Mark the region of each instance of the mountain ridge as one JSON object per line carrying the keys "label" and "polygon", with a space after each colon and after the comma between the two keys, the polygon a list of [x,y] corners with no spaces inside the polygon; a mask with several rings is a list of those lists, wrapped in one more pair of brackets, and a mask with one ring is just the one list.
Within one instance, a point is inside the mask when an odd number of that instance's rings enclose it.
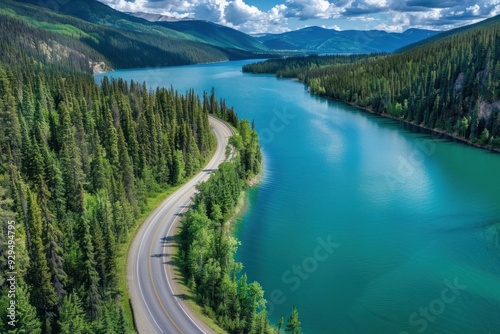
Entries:
{"label": "mountain ridge", "polygon": [[[29,30],[50,33],[49,39],[60,44],[66,55],[73,49],[73,55],[86,49],[82,54],[88,54],[89,49],[93,50],[94,59],[105,62],[104,69],[184,65],[198,63],[223,61],[261,57],[267,50],[254,39],[249,37],[246,41],[238,31],[228,37],[219,28],[210,26],[212,31],[205,29],[210,33],[204,38],[202,32],[191,34],[187,29],[183,32],[175,30],[167,24],[154,23],[119,12],[95,0],[76,0],[60,5],[56,8],[47,8],[38,5],[37,1],[0,0],[0,14],[3,18],[8,17],[29,26]],[[0,34],[0,39],[5,39],[8,33],[18,34],[18,38],[22,38],[22,32],[18,30],[10,32],[6,31]],[[48,60],[39,52],[35,52],[39,60]]]}
{"label": "mountain ridge", "polygon": [[328,29],[316,26],[312,26],[297,30],[278,34],[267,34],[257,38],[266,46],[272,50],[290,50],[307,52],[326,53],[366,53],[393,52],[400,48],[433,36],[439,33],[438,31],[411,28],[402,33],[392,33],[381,30],[348,30],[340,31],[332,29]]}
{"label": "mountain ridge", "polygon": [[[248,51],[266,51],[266,48],[254,38],[237,30],[210,22],[197,20],[157,21],[153,22],[133,13],[127,13],[116,10],[103,3],[96,0],[73,0],[69,3],[59,5],[58,12],[64,14],[73,16],[84,20],[88,22],[113,27],[122,31],[128,31],[133,30],[144,31],[147,27],[151,27],[161,34],[169,34],[173,37],[178,38],[186,38],[192,41],[203,43],[226,48],[233,48]],[[40,1],[36,0],[25,0],[21,2],[28,2],[36,5]],[[226,38],[228,34],[233,38]],[[155,14],[143,13],[150,15]]]}

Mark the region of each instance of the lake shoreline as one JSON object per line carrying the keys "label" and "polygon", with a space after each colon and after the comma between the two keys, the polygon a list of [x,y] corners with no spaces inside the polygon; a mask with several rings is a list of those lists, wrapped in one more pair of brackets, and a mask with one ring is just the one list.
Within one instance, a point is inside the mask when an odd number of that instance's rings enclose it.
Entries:
{"label": "lake shoreline", "polygon": [[349,102],[338,100],[333,98],[312,93],[309,88],[305,82],[301,81],[297,78],[293,78],[292,81],[300,82],[306,86],[307,90],[310,95],[319,97],[324,98],[328,100],[349,105],[358,109],[365,112],[382,117],[398,121],[404,124],[412,126],[426,131],[432,135],[438,135],[439,138],[445,137],[446,139],[461,143],[466,145],[471,146],[485,150],[495,153],[500,153],[500,149],[489,146],[480,145],[464,138],[448,132],[447,131],[434,128],[430,128],[423,125],[419,124],[399,118],[393,116],[385,113],[377,113],[373,112],[370,108],[358,106],[353,102]]}
{"label": "lake shoreline", "polygon": [[398,118],[388,114],[384,113],[379,114],[372,111],[367,108],[361,107],[353,103],[344,102],[335,100],[327,98],[334,101],[345,103],[359,109],[374,115],[378,115],[382,117],[392,119],[398,121],[407,125],[413,126],[417,128],[422,129],[428,132],[432,135],[438,135],[439,138],[445,137],[447,139],[467,145],[486,150],[496,153],[500,153],[500,149],[497,149],[490,146],[486,146],[477,144],[471,141],[464,138],[448,132],[447,131],[434,128],[430,128],[423,125],[408,121],[404,119]]}

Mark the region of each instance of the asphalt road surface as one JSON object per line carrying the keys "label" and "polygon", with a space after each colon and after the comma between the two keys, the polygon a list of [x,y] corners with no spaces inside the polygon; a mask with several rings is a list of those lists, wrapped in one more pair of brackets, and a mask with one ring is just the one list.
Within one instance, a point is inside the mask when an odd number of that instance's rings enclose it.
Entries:
{"label": "asphalt road surface", "polygon": [[173,238],[175,234],[179,220],[179,214],[187,210],[195,191],[195,187],[199,182],[207,180],[213,170],[217,169],[218,165],[225,160],[225,150],[229,138],[233,133],[231,127],[224,122],[212,116],[208,116],[217,140],[217,148],[213,157],[204,169],[164,201],[147,219],[139,229],[129,250],[127,266],[127,282],[136,325],[139,333],[166,333],[170,334],[183,333],[187,334],[202,333],[214,333],[203,322],[196,317],[182,298],[173,277],[174,269],[172,263]]}

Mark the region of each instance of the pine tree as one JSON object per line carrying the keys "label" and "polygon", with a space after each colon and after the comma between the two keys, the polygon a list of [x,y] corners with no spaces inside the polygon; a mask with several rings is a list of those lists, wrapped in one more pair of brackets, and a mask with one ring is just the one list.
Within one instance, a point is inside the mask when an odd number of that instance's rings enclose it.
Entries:
{"label": "pine tree", "polygon": [[0,63],[0,123],[2,126],[3,131],[0,131],[0,154],[8,155],[9,149],[13,159],[13,163],[17,166],[20,166],[21,160],[21,145],[22,145],[20,124],[15,106],[15,100],[7,74]]}
{"label": "pine tree", "polygon": [[300,327],[301,323],[299,320],[299,314],[297,309],[294,305],[292,311],[292,315],[288,318],[286,327],[285,332],[293,334],[299,334],[301,333],[301,329]]}
{"label": "pine tree", "polygon": [[178,150],[176,150],[174,154],[174,155],[171,180],[172,180],[172,184],[176,185],[176,184],[180,183],[183,178],[184,178],[185,172],[185,165],[182,153],[182,151]]}
{"label": "pine tree", "polygon": [[284,318],[283,313],[280,317],[278,324],[278,334],[280,334],[280,331],[282,327],[283,329],[284,322]]}
{"label": "pine tree", "polygon": [[82,259],[83,265],[82,271],[83,285],[85,293],[85,299],[86,311],[92,321],[98,318],[101,305],[101,297],[99,291],[99,276],[96,270],[96,265],[93,245],[88,223],[86,219],[82,219],[81,223],[83,231],[82,245],[83,257]]}
{"label": "pine tree", "polygon": [[51,328],[51,322],[54,316],[54,310],[58,300],[56,292],[51,283],[51,279],[50,270],[48,266],[45,249],[43,244],[42,215],[38,204],[36,195],[28,190],[28,216],[26,220],[28,227],[28,250],[30,258],[30,267],[28,273],[28,280],[31,286],[31,302],[36,308],[40,317],[44,320],[43,325],[44,332],[50,332]]}
{"label": "pine tree", "polygon": [[87,325],[84,312],[82,306],[80,299],[76,293],[72,293],[65,297],[62,305],[58,322],[59,328],[61,334],[72,334],[85,333],[87,329]]}
{"label": "pine tree", "polygon": [[[66,198],[74,198],[78,192],[78,187],[83,181],[83,175],[82,164],[80,155],[80,151],[75,140],[75,131],[74,127],[71,123],[71,119],[69,111],[64,102],[59,103],[59,112],[61,121],[60,134],[61,149],[59,153],[60,157],[62,174],[64,182],[66,194]],[[77,210],[73,201],[67,201],[68,207],[73,211]]]}
{"label": "pine tree", "polygon": [[90,179],[91,189],[93,193],[97,193],[100,189],[109,189],[108,171],[106,167],[106,160],[104,156],[104,151],[99,141],[98,137],[97,132],[94,132],[92,142],[93,148],[91,158],[90,168],[91,172],[90,175]]}
{"label": "pine tree", "polygon": [[118,129],[118,147],[120,168],[122,172],[122,178],[125,190],[126,196],[129,202],[132,206],[136,206],[136,200],[134,192],[135,188],[135,178],[134,174],[133,165],[129,155],[127,145],[121,129]]}
{"label": "pine tree", "polygon": [[7,334],[22,334],[27,333],[34,334],[38,334],[42,333],[42,328],[41,323],[38,317],[37,318],[36,308],[29,303],[30,296],[25,287],[21,284],[19,284],[16,289],[16,326],[14,330],[11,329],[6,331]]}

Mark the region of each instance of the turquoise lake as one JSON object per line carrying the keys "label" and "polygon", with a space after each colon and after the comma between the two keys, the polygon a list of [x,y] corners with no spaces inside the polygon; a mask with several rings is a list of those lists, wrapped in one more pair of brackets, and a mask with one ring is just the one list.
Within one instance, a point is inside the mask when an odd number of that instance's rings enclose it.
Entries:
{"label": "turquoise lake", "polygon": [[[266,292],[271,321],[277,324],[280,314],[289,315],[294,304],[298,307],[303,333],[465,333],[500,333],[500,238],[494,225],[500,223],[500,155],[420,132],[398,122],[366,113],[350,106],[311,96],[302,83],[266,75],[243,74],[240,67],[249,61],[231,62],[167,68],[123,70],[105,74],[129,80],[144,81],[151,87],[171,85],[183,94],[192,87],[199,95],[215,86],[217,96],[226,100],[242,118],[253,120],[262,142],[265,169],[262,183],[250,191],[248,208],[238,225],[238,237],[242,244],[236,253],[251,281],[258,280]],[[95,75],[98,82],[105,75]]]}

